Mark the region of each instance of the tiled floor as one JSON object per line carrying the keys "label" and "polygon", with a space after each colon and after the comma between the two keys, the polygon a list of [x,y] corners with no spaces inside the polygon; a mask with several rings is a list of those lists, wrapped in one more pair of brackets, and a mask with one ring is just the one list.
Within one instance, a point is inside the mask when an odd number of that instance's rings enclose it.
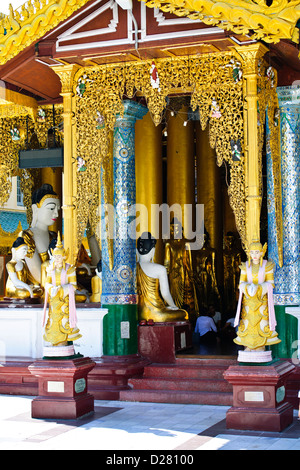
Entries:
{"label": "tiled floor", "polygon": [[[273,433],[249,431],[226,430],[226,412],[228,407],[222,406],[171,404],[109,401],[95,401],[95,414],[76,420],[47,420],[31,418],[31,402],[33,397],[0,395],[0,450],[103,450],[107,459],[122,457],[122,451],[127,451],[126,455],[130,457],[130,451],[174,451],[185,455],[192,451],[205,450],[300,450],[300,423],[295,410],[293,424],[281,433]],[[138,452],[131,454],[137,456]]]}

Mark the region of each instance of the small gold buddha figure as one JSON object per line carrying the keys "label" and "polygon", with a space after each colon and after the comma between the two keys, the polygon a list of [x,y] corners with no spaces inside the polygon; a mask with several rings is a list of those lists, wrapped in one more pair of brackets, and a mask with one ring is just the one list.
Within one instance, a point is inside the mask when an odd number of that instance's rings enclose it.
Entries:
{"label": "small gold buddha figure", "polygon": [[76,262],[76,270],[77,276],[90,276],[91,274],[91,266],[90,268],[91,263],[91,259],[82,243],[81,245],[78,254]]}
{"label": "small gold buddha figure", "polygon": [[91,301],[89,292],[91,291],[92,275],[91,263],[91,259],[85,248],[83,244],[81,244],[77,257],[76,264],[75,262],[76,268],[77,283],[76,298],[76,303],[82,303]]}
{"label": "small gold buddha figure", "polygon": [[[58,233],[57,243],[55,248],[52,252],[52,261],[47,268],[47,276],[45,286],[45,297],[43,326],[45,327],[44,340],[54,346],[67,346],[68,342],[72,342],[78,339],[82,336],[79,331],[77,325],[75,297],[76,285],[76,272],[75,267],[65,262],[68,255],[63,246],[60,238],[60,234]],[[46,309],[49,300],[49,311],[46,323]]]}
{"label": "small gold buddha figure", "polygon": [[170,238],[165,245],[165,250],[164,265],[166,268],[168,275],[171,295],[176,305],[187,310],[189,315],[189,320],[194,323],[199,313],[198,303],[195,286],[191,250],[190,245],[183,235],[183,228],[178,219],[174,218],[171,223],[170,228]]}
{"label": "small gold buddha figure", "polygon": [[101,302],[102,288],[102,263],[101,258],[97,264],[97,266],[95,272],[96,274],[92,278],[91,282],[92,294],[90,297],[90,302],[95,303],[99,303]]}
{"label": "small gold buddha figure", "polygon": [[220,301],[220,296],[216,276],[216,253],[214,249],[210,247],[209,238],[208,233],[204,233],[204,242],[203,247],[195,252],[195,281],[199,305],[203,308],[207,308],[211,304],[219,305]]}
{"label": "small gold buddha figure", "polygon": [[253,241],[250,245],[248,252],[248,261],[242,263],[239,288],[240,292],[238,306],[234,326],[238,326],[237,337],[233,340],[236,344],[245,346],[245,351],[264,351],[266,346],[273,345],[281,342],[275,330],[276,322],[273,300],[274,276],[274,263],[263,259],[267,246],[265,243],[264,248],[259,241]]}
{"label": "small gold buddha figure", "polygon": [[8,262],[6,266],[8,274],[8,277],[6,285],[6,297],[17,299],[41,298],[43,294],[43,289],[32,284],[29,279],[29,272],[25,260],[28,251],[28,247],[22,237],[18,237],[14,242],[12,246],[12,259]]}
{"label": "small gold buddha figure", "polygon": [[165,322],[184,321],[188,319],[188,315],[186,311],[177,307],[170,292],[167,272],[164,266],[153,262],[155,251],[156,239],[148,232],[142,234],[137,241],[137,256],[138,260],[137,267],[137,276],[138,296],[139,300],[138,307],[138,314],[139,320],[152,320],[155,322]]}

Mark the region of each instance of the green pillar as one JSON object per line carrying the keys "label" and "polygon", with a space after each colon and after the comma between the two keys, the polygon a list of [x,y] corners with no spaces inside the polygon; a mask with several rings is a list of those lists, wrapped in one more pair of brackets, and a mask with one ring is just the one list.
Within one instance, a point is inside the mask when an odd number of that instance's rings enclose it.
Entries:
{"label": "green pillar", "polygon": [[111,304],[102,306],[109,309],[103,320],[103,354],[107,356],[122,356],[126,355],[137,354],[138,349],[137,340],[137,320],[138,322],[137,308],[137,304]]}
{"label": "green pillar", "polygon": [[289,308],[285,306],[274,305],[276,318],[277,323],[276,330],[280,339],[281,339],[281,343],[272,346],[272,351],[273,357],[282,358],[292,358],[295,353],[297,358],[297,353],[296,349],[298,348],[298,322],[297,318],[288,312]]}

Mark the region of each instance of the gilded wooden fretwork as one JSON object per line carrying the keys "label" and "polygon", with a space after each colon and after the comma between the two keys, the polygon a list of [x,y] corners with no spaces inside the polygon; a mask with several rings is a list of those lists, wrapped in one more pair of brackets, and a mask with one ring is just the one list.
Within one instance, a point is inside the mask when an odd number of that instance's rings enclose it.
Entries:
{"label": "gilded wooden fretwork", "polygon": [[[0,246],[0,255],[2,256],[9,255],[11,251],[11,250],[12,249],[7,246]],[[9,243],[10,245],[10,240]]]}
{"label": "gilded wooden fretwork", "polygon": [[[204,130],[208,124],[210,144],[216,151],[217,165],[228,164],[230,168],[230,183],[228,187],[229,202],[234,212],[237,229],[244,244],[246,238],[245,227],[245,184],[244,145],[243,98],[243,83],[241,65],[238,61],[235,54],[216,54],[214,58],[208,54],[208,60],[204,60],[200,57],[195,59],[190,67],[193,78],[192,85],[194,90],[191,96],[191,104],[193,111],[199,106],[201,126]],[[239,142],[241,146],[241,157],[239,161],[233,159],[232,145]],[[211,115],[212,99],[217,102],[221,116],[215,119]]]}
{"label": "gilded wooden fretwork", "polygon": [[[77,169],[76,176],[77,196],[76,200],[78,245],[80,244],[86,227],[90,225],[91,233],[95,234],[97,241],[101,246],[100,231],[100,219],[101,215],[100,200],[100,176],[102,180],[103,204],[107,232],[111,230],[106,204],[113,204],[113,195],[111,191],[113,187],[111,137],[116,115],[123,113],[123,106],[120,91],[124,86],[122,75],[115,76],[113,67],[111,69],[90,70],[88,77],[82,71],[77,75],[76,92],[76,133],[77,151],[74,155],[74,163]],[[109,242],[110,263],[112,266],[113,254],[113,239]],[[79,83],[83,86],[82,90],[88,89],[88,93],[84,91],[81,96],[79,89]],[[101,125],[101,117],[105,115],[106,126]],[[79,165],[82,160],[82,166]]]}
{"label": "gilded wooden fretwork", "polygon": [[53,138],[50,131],[49,136],[47,131],[51,130],[55,132],[55,140],[57,145],[62,147],[63,143],[63,104],[59,104],[54,106],[52,105],[46,105],[39,107],[43,112],[43,118],[37,117],[37,121],[34,127],[34,131],[36,135],[38,141],[41,148],[45,148],[53,146]]}
{"label": "gilded wooden fretwork", "polygon": [[[248,102],[243,100],[247,93],[244,75],[255,74],[257,88],[254,94],[256,96],[257,116],[258,167],[261,167],[261,151],[263,143],[263,132],[265,109],[274,116],[276,104],[276,75],[260,57],[251,72],[244,58],[233,51],[229,53],[171,59],[156,60],[156,64],[161,82],[160,91],[149,86],[149,78],[150,62],[121,64],[80,69],[73,81],[73,90],[65,93],[76,94],[75,100],[74,115],[71,109],[64,109],[64,118],[68,114],[71,123],[76,122],[76,143],[72,157],[73,190],[77,190],[77,198],[72,200],[72,206],[76,205],[75,237],[80,244],[88,219],[95,234],[100,234],[97,229],[99,221],[99,179],[101,166],[103,171],[103,190],[105,202],[112,203],[112,177],[110,139],[116,116],[123,113],[122,97],[124,93],[133,97],[137,91],[147,97],[147,104],[155,123],[160,122],[165,106],[167,95],[183,84],[186,89],[191,90],[191,106],[193,110],[199,109],[201,125],[203,129],[208,125],[211,146],[215,147],[218,166],[225,162],[230,168],[229,197],[243,245],[247,245],[245,226],[248,171],[246,165],[248,148],[247,133],[243,133],[248,124],[247,110]],[[2,165],[0,174],[1,182],[0,202],[5,202],[8,198],[10,190],[10,177],[18,171],[18,150],[25,147],[26,116],[17,118],[8,119],[0,119],[1,132],[0,147]],[[45,130],[51,127],[52,109],[46,108],[46,122],[35,123],[29,118],[29,136],[36,134],[42,147],[46,145],[47,138]],[[22,170],[22,183],[24,188],[26,205],[29,211],[32,189],[35,185],[36,176],[31,171]],[[271,141],[273,164],[277,168],[280,161],[278,154],[278,127],[271,121]],[[232,159],[232,141],[241,143],[241,160]],[[12,141],[9,129],[17,127],[22,131],[21,141]],[[221,116],[217,118],[211,117],[211,107],[213,99],[217,101]],[[278,230],[280,235],[280,183],[276,180],[278,198],[277,211]],[[257,196],[261,202],[261,168],[258,173],[259,182]],[[83,83],[83,87],[79,88],[78,83]],[[78,160],[81,156],[83,165]]]}
{"label": "gilded wooden fretwork", "polygon": [[[199,110],[200,120],[203,129],[208,125],[211,146],[216,149],[217,163],[220,167],[224,163],[230,167],[230,183],[228,189],[230,203],[235,214],[236,224],[244,247],[248,247],[246,228],[248,221],[249,209],[246,202],[256,200],[259,213],[262,196],[261,159],[263,140],[264,114],[268,105],[272,106],[277,87],[267,74],[268,66],[263,59],[263,50],[254,54],[253,50],[245,47],[245,51],[212,54],[166,59],[157,59],[155,63],[160,81],[158,89],[152,87],[149,77],[151,61],[82,68],[78,73],[74,87],[76,99],[77,146],[75,158],[82,159],[77,172],[77,189],[78,241],[81,240],[88,218],[94,230],[99,222],[99,215],[95,218],[99,204],[99,178],[101,165],[104,177],[102,183],[106,203],[113,203],[109,189],[113,185],[108,139],[108,135],[113,129],[116,116],[123,113],[122,97],[135,98],[140,95],[145,96],[150,113],[155,124],[160,123],[166,106],[166,98],[175,90],[191,90],[191,106],[194,111]],[[257,144],[257,148],[251,158],[257,158],[255,178],[257,182],[254,195],[249,192],[249,175],[247,165],[249,161],[249,102],[257,111],[251,114],[251,131]],[[213,117],[211,112],[213,99],[218,103],[220,113],[219,117]],[[250,74],[255,80],[255,91],[249,92],[247,85]],[[240,144],[240,154],[237,158],[233,151],[233,144]],[[262,121],[260,125],[258,115]]]}
{"label": "gilded wooden fretwork", "polygon": [[[18,118],[14,116],[13,118],[0,119],[0,159],[1,163],[0,168],[0,206],[2,206],[9,198],[11,191],[11,177],[16,175],[18,171],[18,153],[20,149],[24,148],[25,144],[27,119],[24,115]],[[10,131],[14,129],[18,129],[20,137],[19,140],[13,140]]]}
{"label": "gilded wooden fretwork", "polygon": [[31,108],[24,106],[16,104],[8,103],[1,100],[0,101],[0,119],[7,118],[11,118],[15,116],[25,116],[29,115],[34,119],[35,115],[34,110]]}
{"label": "gilded wooden fretwork", "polygon": [[0,87],[0,118],[7,118],[15,116],[22,116],[30,115],[34,121],[36,118],[36,113],[38,106],[37,102],[34,98],[15,91],[9,89],[2,84]]}
{"label": "gilded wooden fretwork", "polygon": [[[0,207],[9,199],[11,191],[11,177],[17,175],[21,177],[21,187],[23,194],[24,205],[27,210],[27,222],[31,223],[31,199],[32,191],[39,185],[38,171],[34,169],[19,169],[19,150],[24,150],[27,146],[28,139],[28,148],[46,148],[48,145],[48,130],[53,127],[53,110],[52,106],[43,106],[43,120],[33,120],[28,110],[26,115],[0,117],[0,159],[1,163],[0,168]],[[57,127],[61,121],[62,108],[61,105],[55,105],[55,123]],[[11,131],[16,128],[19,132],[20,140],[13,140]],[[57,128],[56,131],[57,141],[61,146],[64,138]]]}
{"label": "gilded wooden fretwork", "polygon": [[32,195],[35,189],[39,187],[41,182],[40,179],[40,173],[38,169],[23,169],[19,170],[20,180],[20,188],[23,194],[23,203],[26,208],[27,222],[30,227],[32,220]]}
{"label": "gilded wooden fretwork", "polygon": [[18,235],[23,228],[21,223],[19,220],[18,226],[16,230],[12,232],[6,232],[3,230],[1,226],[0,227],[0,255],[7,255],[11,254],[11,249],[13,242],[17,239]]}
{"label": "gilded wooden fretwork", "polygon": [[266,0],[232,0],[228,1],[208,0],[140,0],[145,2],[148,7],[157,8],[165,12],[169,12],[182,17],[187,17],[200,20],[204,23],[213,26],[218,26],[222,29],[232,31],[238,34],[248,34],[254,39],[263,39],[265,42],[276,43],[283,39],[289,39],[297,43],[299,42],[299,32],[296,26],[297,22],[300,17],[300,0],[273,0],[271,3]]}
{"label": "gilded wooden fretwork", "polygon": [[[199,109],[201,125],[203,129],[209,124],[210,144],[216,149],[217,163],[220,167],[224,161],[231,167],[231,179],[229,190],[231,204],[235,213],[237,224],[242,240],[245,240],[245,199],[244,162],[243,157],[238,161],[232,161],[232,141],[240,141],[243,151],[243,95],[242,76],[235,73],[238,66],[235,51],[226,53],[155,60],[160,82],[160,88],[156,89],[151,86],[149,74],[151,61],[84,68],[76,75],[77,81],[74,85],[76,91],[77,152],[76,158],[82,158],[85,168],[77,172],[78,241],[81,239],[88,217],[96,212],[98,180],[101,164],[105,177],[103,183],[104,187],[105,202],[113,203],[107,189],[112,186],[112,175],[106,138],[114,126],[116,114],[122,114],[123,110],[122,98],[125,92],[127,97],[133,98],[137,92],[146,98],[148,108],[155,124],[160,124],[166,105],[166,98],[176,89],[191,89],[191,106],[194,111]],[[221,118],[211,118],[211,106],[214,99],[220,104]],[[101,116],[106,127],[101,129],[97,128],[97,116]],[[96,225],[95,221],[91,221],[92,226]]]}
{"label": "gilded wooden fretwork", "polygon": [[0,19],[0,64],[3,64],[15,56],[27,47],[36,42],[44,35],[70,16],[77,10],[86,4],[89,0],[29,0],[18,8],[14,10],[11,6],[9,14]]}

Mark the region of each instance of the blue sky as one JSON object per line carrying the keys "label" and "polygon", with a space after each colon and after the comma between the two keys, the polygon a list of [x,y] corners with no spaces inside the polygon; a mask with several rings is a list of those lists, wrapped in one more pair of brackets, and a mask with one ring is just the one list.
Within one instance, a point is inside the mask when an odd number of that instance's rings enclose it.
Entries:
{"label": "blue sky", "polygon": [[15,9],[22,5],[27,1],[25,0],[1,0],[0,3],[0,12],[3,13],[7,14],[9,10],[8,9],[10,3],[11,3],[14,9]]}

